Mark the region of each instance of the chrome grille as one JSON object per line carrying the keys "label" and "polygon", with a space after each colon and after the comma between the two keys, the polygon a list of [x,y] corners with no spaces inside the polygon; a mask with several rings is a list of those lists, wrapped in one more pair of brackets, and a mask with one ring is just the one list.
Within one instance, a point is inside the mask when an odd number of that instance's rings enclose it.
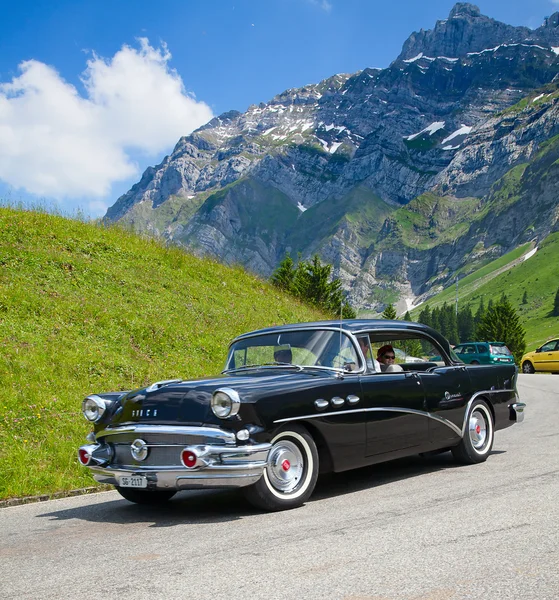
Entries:
{"label": "chrome grille", "polygon": [[[180,455],[182,449],[186,444],[175,445],[169,446],[170,445],[150,446],[148,449],[148,454],[145,460],[139,462],[133,458],[130,451],[131,445],[128,443],[113,443],[114,452],[113,465],[126,466],[146,467],[157,466],[182,466]],[[144,440],[149,443],[148,440]]]}
{"label": "chrome grille", "polygon": [[[180,456],[181,451],[185,446],[196,445],[225,445],[223,441],[209,436],[185,434],[171,434],[167,432],[156,433],[138,432],[124,432],[100,438],[112,445],[114,456],[111,462],[112,466],[133,467],[154,467],[158,466],[169,467],[175,466],[182,467]],[[142,439],[148,446],[148,454],[145,460],[139,461],[133,458],[131,454],[131,444],[138,439]]]}

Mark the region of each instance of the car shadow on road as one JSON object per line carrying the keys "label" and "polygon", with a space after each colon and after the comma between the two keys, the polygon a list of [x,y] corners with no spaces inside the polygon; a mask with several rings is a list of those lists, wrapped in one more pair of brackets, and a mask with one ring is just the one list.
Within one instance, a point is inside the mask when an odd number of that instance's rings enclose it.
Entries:
{"label": "car shadow on road", "polygon": [[[458,469],[465,466],[455,462],[451,452],[446,452],[437,454],[417,455],[338,473],[324,475],[319,478],[315,491],[310,501],[325,499],[329,497],[370,489],[413,477],[448,469]],[[492,450],[490,455],[503,453],[504,451]]]}
{"label": "car shadow on road", "polygon": [[[258,515],[263,513],[249,504],[240,491],[215,490],[181,491],[172,500],[160,506],[144,506],[131,503],[111,493],[106,493],[108,500],[66,509],[56,510],[36,516],[56,520],[67,520],[74,519],[92,522],[122,524],[146,523],[151,527],[171,527],[191,524],[216,523],[227,522]],[[338,496],[390,484],[397,481],[443,470],[461,468],[454,461],[450,452],[426,456],[413,456],[349,471],[324,475],[320,476],[314,493],[309,502],[322,501]],[[492,451],[491,454],[501,454],[503,451]],[[98,501],[99,496],[95,495],[91,497]]]}

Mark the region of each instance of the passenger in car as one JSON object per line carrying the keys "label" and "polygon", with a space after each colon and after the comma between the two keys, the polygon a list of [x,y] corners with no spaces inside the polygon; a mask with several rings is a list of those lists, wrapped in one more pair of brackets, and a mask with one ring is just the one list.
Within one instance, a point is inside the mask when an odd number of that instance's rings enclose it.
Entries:
{"label": "passenger in car", "polygon": [[400,365],[395,364],[395,354],[394,350],[392,346],[387,344],[378,349],[377,358],[380,364],[380,368],[382,372],[399,372],[404,370]]}

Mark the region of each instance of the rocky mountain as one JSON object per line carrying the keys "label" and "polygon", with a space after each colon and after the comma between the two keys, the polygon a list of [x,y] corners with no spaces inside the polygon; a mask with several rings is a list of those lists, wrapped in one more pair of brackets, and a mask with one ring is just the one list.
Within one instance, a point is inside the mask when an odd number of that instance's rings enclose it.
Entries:
{"label": "rocky mountain", "polygon": [[510,250],[527,239],[541,239],[559,225],[555,138],[558,134],[559,12],[535,30],[503,24],[483,15],[471,4],[459,3],[431,30],[413,33],[404,44],[401,55],[386,69],[368,69],[352,75],[336,75],[319,83],[283,92],[267,103],[252,106],[244,113],[233,111],[221,115],[180,141],[161,164],[147,169],[140,180],[107,211],[106,221],[124,221],[136,228],[229,263],[237,263],[268,277],[287,251],[307,257],[316,252],[335,267],[354,306],[374,311],[397,299],[419,300],[478,265]]}

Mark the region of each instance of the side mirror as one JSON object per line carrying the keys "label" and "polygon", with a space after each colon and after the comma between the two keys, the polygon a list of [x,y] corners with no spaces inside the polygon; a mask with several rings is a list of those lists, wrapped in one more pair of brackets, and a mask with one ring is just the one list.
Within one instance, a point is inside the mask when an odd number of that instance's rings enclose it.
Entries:
{"label": "side mirror", "polygon": [[535,351],[536,353],[540,353],[542,351],[541,348],[537,348]]}

